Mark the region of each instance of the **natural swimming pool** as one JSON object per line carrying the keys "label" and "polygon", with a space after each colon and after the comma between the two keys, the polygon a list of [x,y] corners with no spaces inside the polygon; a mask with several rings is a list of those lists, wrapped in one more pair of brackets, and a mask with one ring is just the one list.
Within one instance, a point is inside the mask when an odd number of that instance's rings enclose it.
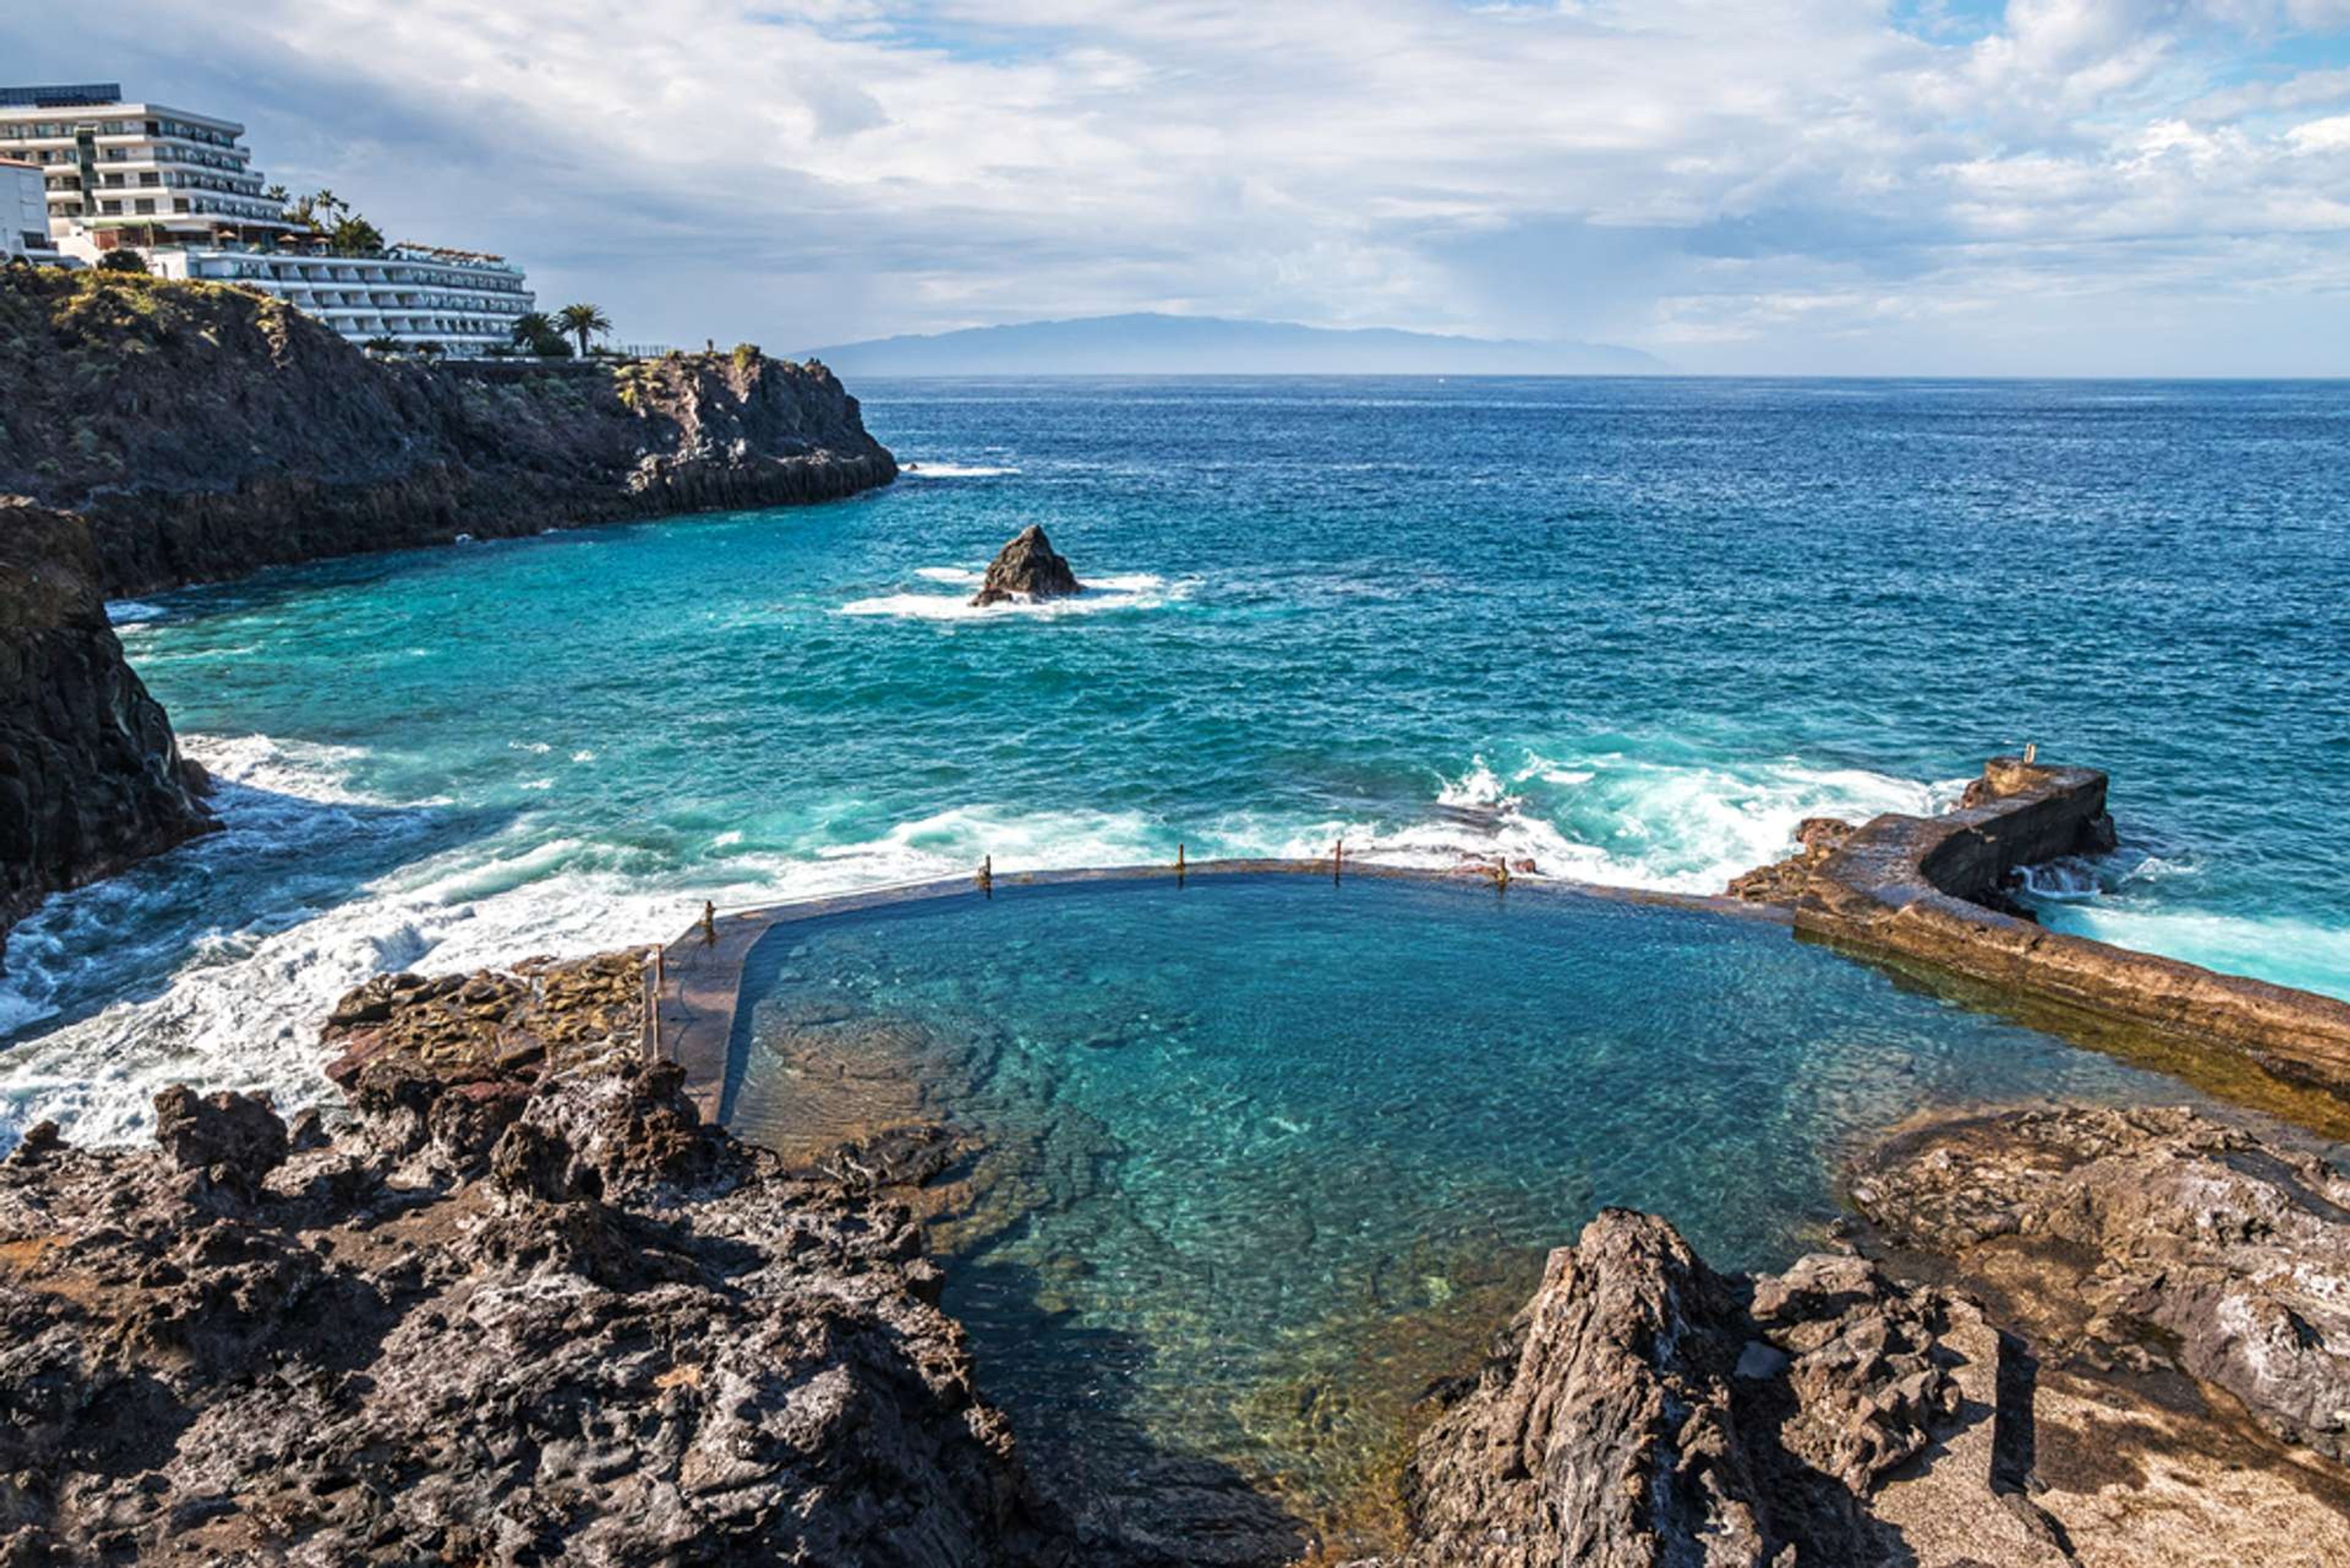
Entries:
{"label": "natural swimming pool", "polygon": [[844,1132],[935,1117],[967,1135],[974,1152],[949,1175],[933,1243],[949,1262],[945,1303],[972,1331],[983,1394],[1011,1412],[1034,1464],[1082,1469],[1107,1491],[1169,1484],[1140,1455],[1177,1454],[1270,1487],[1307,1520],[1361,1519],[1372,1480],[1398,1450],[1408,1405],[1434,1377],[1464,1370],[1538,1278],[1541,1256],[1607,1203],[1666,1213],[1717,1266],[1776,1266],[1817,1241],[1836,1213],[1833,1175],[1843,1152],[1883,1127],[1936,1105],[2054,1097],[2193,1099],[2180,1084],[1944,1002],[1752,919],[1560,892],[1390,877],[1254,874],[1015,887],[823,915],[776,927],[749,959],[729,1121],[751,1139],[810,1152]]}

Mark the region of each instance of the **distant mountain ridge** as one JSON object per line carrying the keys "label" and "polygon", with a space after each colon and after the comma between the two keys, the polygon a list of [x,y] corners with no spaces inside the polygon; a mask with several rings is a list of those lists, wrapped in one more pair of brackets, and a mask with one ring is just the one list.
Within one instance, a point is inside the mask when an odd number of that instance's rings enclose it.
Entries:
{"label": "distant mountain ridge", "polygon": [[848,375],[1191,374],[1653,374],[1669,367],[1641,350],[1609,345],[1476,338],[1385,328],[1334,329],[1276,322],[1139,313],[1083,318],[1031,322],[871,339],[807,350],[837,373]]}

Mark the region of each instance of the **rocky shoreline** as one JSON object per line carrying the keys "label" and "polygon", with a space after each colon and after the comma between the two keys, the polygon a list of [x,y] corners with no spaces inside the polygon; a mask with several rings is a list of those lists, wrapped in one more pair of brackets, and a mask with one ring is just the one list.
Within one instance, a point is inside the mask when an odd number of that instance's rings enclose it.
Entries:
{"label": "rocky shoreline", "polygon": [[45,896],[111,874],[212,827],[199,772],[180,756],[167,717],[129,668],[105,615],[104,601],[320,558],[717,508],[775,506],[841,498],[893,480],[895,460],[864,428],[857,401],[823,366],[770,359],[754,349],[505,374],[377,361],[286,304],[227,286],[11,266],[0,275],[0,936]]}
{"label": "rocky shoreline", "polygon": [[[1285,1563],[1303,1544],[1276,1506],[1226,1489],[1185,1487],[1174,1460],[1152,1511],[1109,1508],[1031,1469],[1005,1417],[983,1400],[919,1220],[945,1142],[908,1127],[838,1158],[787,1162],[700,1122],[674,1065],[646,1064],[640,953],[437,979],[390,975],[350,993],[324,1035],[345,1105],[285,1123],[262,1097],[166,1092],[151,1150],[83,1150],[36,1128],[0,1168],[0,1561],[804,1563],[896,1564]],[[1473,1372],[1435,1386],[1400,1478],[1390,1568],[1589,1563],[2019,1565],[2350,1561],[2350,1177],[2281,1130],[2178,1108],[2038,1107],[1946,1116],[1895,1131],[1853,1166],[1848,1194],[1862,1222],[1836,1249],[1751,1278],[1710,1270],[1663,1218],[1607,1210],[1551,1259],[1540,1287]]]}
{"label": "rocky shoreline", "polygon": [[0,384],[9,388],[8,417],[0,421],[0,495],[15,493],[89,521],[103,596],[117,597],[237,576],[264,566],[619,519],[825,501],[889,483],[898,465],[864,428],[857,401],[823,366],[768,358],[754,348],[647,360],[487,371],[377,361],[288,305],[228,286],[16,267],[0,276]]}

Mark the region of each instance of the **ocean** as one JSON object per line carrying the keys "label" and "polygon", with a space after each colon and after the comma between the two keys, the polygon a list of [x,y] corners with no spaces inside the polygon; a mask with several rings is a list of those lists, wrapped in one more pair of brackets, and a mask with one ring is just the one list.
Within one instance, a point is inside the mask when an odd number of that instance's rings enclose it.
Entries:
{"label": "ocean", "polygon": [[[48,1116],[82,1138],[137,1137],[161,1084],[267,1085],[289,1106],[319,1096],[316,1024],[340,992],[382,969],[444,970],[672,936],[701,909],[966,871],[1257,855],[1349,851],[1431,867],[1501,852],[1562,877],[1701,892],[1786,851],[1801,817],[1940,807],[1991,753],[2022,747],[2110,770],[2121,853],[2043,875],[2035,896],[2051,925],[2350,997],[2350,384],[1284,379],[861,383],[868,423],[910,469],[887,491],[815,509],[702,516],[325,563],[113,607],[126,648],[219,790],[226,832],[44,907],[11,936],[0,991],[0,1142]],[[962,604],[995,547],[1036,522],[1097,591],[1073,602],[975,612]]]}

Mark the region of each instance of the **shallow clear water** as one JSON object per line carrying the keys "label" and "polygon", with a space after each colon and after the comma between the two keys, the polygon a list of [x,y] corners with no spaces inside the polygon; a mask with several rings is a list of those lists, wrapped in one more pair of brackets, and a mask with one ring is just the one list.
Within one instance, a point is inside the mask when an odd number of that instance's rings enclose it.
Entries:
{"label": "shallow clear water", "polygon": [[[1218,382],[873,383],[863,387],[870,426],[917,470],[884,493],[812,510],[691,519],[318,566],[121,607],[126,645],[198,755],[224,776],[230,832],[110,884],[54,901],[11,939],[0,987],[0,1142],[32,1116],[63,1115],[87,1136],[135,1136],[161,1082],[270,1083],[293,1100],[316,1093],[314,1025],[339,991],[383,967],[444,969],[670,934],[700,908],[963,870],[989,853],[1006,868],[1318,848],[1340,834],[1363,851],[1433,865],[1501,849],[1570,876],[1700,890],[1785,849],[1800,816],[1938,805],[1991,753],[2024,742],[2112,769],[2126,847],[2051,919],[2189,958],[2350,993],[2350,728],[2341,606],[2350,562],[2350,385],[1272,380]],[[1030,521],[1108,590],[1060,610],[966,614],[967,574]]]}
{"label": "shallow clear water", "polygon": [[1755,920],[1527,889],[1273,875],[1014,889],[820,918],[774,930],[752,955],[733,1126],[788,1149],[852,1123],[941,1116],[979,1140],[963,1219],[947,1226],[948,1306],[972,1329],[985,1390],[1006,1406],[1042,1462],[1116,1479],[1147,1438],[1275,1483],[1308,1518],[1343,1515],[1399,1437],[1404,1405],[1433,1377],[1464,1369],[1538,1277],[1540,1255],[1610,1202],[1667,1213],[1717,1265],[1777,1266],[1816,1241],[1835,1210],[1831,1171],[1850,1142],[1937,1104],[2047,1096],[2185,1097],[2174,1084],[1931,999]]}

